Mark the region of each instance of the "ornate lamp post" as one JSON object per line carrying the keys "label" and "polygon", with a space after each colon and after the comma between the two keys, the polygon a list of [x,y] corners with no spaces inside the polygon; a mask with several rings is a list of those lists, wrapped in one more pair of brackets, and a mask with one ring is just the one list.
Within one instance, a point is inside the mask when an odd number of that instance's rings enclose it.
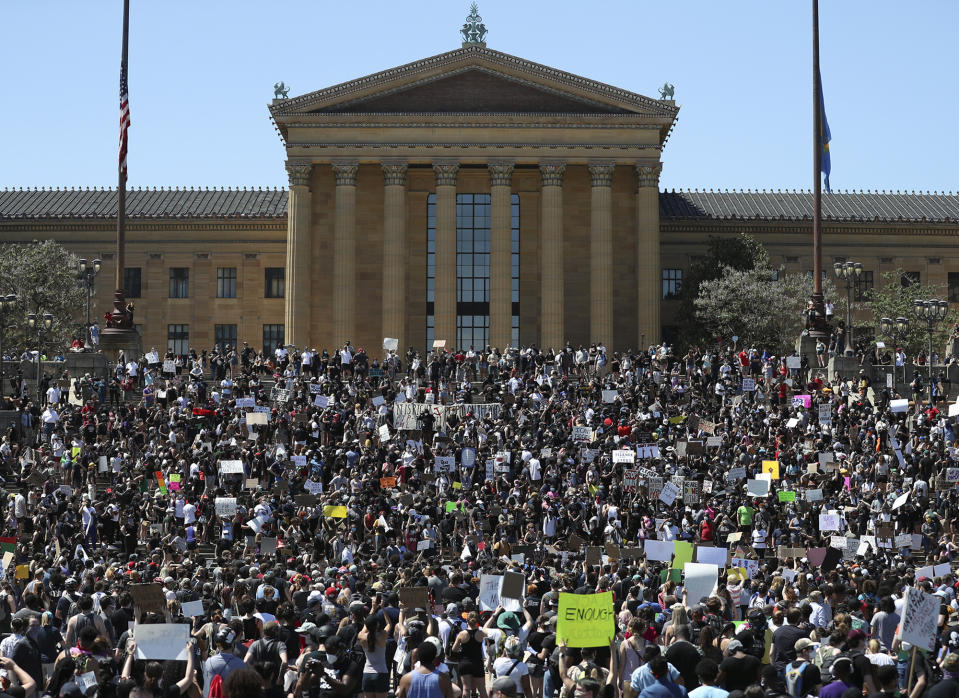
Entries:
{"label": "ornate lamp post", "polygon": [[85,258],[78,259],[78,277],[87,290],[87,320],[86,324],[88,331],[91,324],[91,302],[95,279],[101,268],[101,259],[95,259],[89,264]]}
{"label": "ornate lamp post", "polygon": [[5,296],[0,296],[0,399],[3,399],[4,363],[3,344],[6,315],[14,306],[18,297],[14,294],[9,294]]}
{"label": "ornate lamp post", "polygon": [[[901,344],[907,333],[909,328],[910,322],[908,318],[900,316],[893,321],[891,318],[885,317],[881,318],[880,323],[880,328],[883,335],[891,338],[897,347]],[[905,371],[905,361],[903,367],[903,383],[906,378]]]}
{"label": "ornate lamp post", "polygon": [[29,329],[37,332],[38,339],[37,360],[36,380],[37,392],[37,405],[42,404],[41,389],[41,363],[43,336],[49,332],[52,328],[53,322],[53,315],[49,313],[44,313],[41,317],[36,313],[28,313],[27,320]]}
{"label": "ornate lamp post", "polygon": [[933,333],[935,325],[944,320],[948,312],[949,306],[948,301],[935,299],[923,300],[917,299],[913,301],[914,310],[918,318],[927,322],[928,342],[928,358],[927,362],[928,368],[930,407],[933,403],[932,361],[933,357]]}
{"label": "ornate lamp post", "polygon": [[851,315],[852,295],[852,291],[854,284],[858,279],[863,271],[861,263],[848,261],[844,263],[838,262],[834,263],[834,270],[835,274],[838,279],[845,279],[846,283],[847,299],[846,317],[847,331],[847,336],[846,353],[851,354],[855,354],[854,345],[854,334]]}

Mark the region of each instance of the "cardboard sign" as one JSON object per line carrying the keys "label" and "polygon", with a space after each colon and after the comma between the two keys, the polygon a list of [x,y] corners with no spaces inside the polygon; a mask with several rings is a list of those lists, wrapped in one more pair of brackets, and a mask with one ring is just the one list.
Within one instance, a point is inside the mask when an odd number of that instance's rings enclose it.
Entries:
{"label": "cardboard sign", "polygon": [[256,490],[259,486],[259,480],[254,478],[248,478],[245,482],[245,489],[251,489]]}
{"label": "cardboard sign", "polygon": [[648,561],[670,562],[673,556],[674,548],[672,541],[662,541],[651,539],[644,540],[644,551]]}
{"label": "cardboard sign", "polygon": [[751,497],[764,497],[768,496],[770,487],[770,480],[766,479],[747,479],[747,494]]}
{"label": "cardboard sign", "polygon": [[614,610],[611,591],[601,593],[586,595],[567,593],[560,593],[556,635],[558,643],[565,642],[568,647],[607,647],[615,634]]}
{"label": "cardboard sign", "polygon": [[521,600],[525,597],[526,581],[525,575],[513,572],[506,572],[503,577],[502,585],[500,595],[504,599]]}
{"label": "cardboard sign", "polygon": [[391,489],[396,487],[397,481],[396,477],[384,477],[379,480],[381,489]]}
{"label": "cardboard sign", "polygon": [[586,550],[586,557],[585,561],[587,566],[592,566],[599,565],[601,561],[603,551],[602,547],[596,546],[588,546]]}
{"label": "cardboard sign", "polygon": [[571,534],[568,540],[568,547],[570,551],[577,552],[585,545],[586,541],[575,534]]}
{"label": "cardboard sign", "polygon": [[269,422],[269,415],[265,413],[250,412],[246,414],[247,426],[267,426]]}
{"label": "cardboard sign", "polygon": [[148,584],[132,584],[129,589],[135,606],[138,606],[141,611],[163,613],[166,609],[166,598],[163,590],[163,586],[159,583],[152,583]]}
{"label": "cardboard sign", "polygon": [[243,464],[241,460],[224,460],[219,462],[219,469],[221,474],[243,474],[244,472]]}
{"label": "cardboard sign", "polygon": [[203,616],[205,612],[202,600],[195,601],[188,601],[182,602],[181,607],[184,617],[194,617]]}
{"label": "cardboard sign", "polygon": [[902,642],[908,642],[915,646],[926,650],[933,651],[935,647],[937,634],[937,625],[941,600],[935,596],[929,595],[916,588],[909,587],[906,592],[906,596],[900,629]]}
{"label": "cardboard sign", "polygon": [[221,517],[232,516],[237,513],[237,502],[236,498],[215,498],[215,507],[216,515]]}

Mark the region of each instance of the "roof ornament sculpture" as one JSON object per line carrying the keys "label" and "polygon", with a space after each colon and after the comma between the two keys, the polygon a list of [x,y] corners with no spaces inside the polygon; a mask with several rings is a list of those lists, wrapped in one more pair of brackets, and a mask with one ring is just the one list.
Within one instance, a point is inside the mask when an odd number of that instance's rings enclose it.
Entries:
{"label": "roof ornament sculpture", "polygon": [[478,6],[476,2],[473,2],[470,7],[470,13],[466,19],[466,22],[460,31],[463,38],[462,46],[486,46],[485,37],[487,33],[487,29],[483,23],[482,17],[478,14]]}
{"label": "roof ornament sculpture", "polygon": [[669,99],[670,100],[674,99],[674,86],[666,81],[663,86],[659,90],[661,96],[660,99],[665,100]]}
{"label": "roof ornament sculpture", "polygon": [[274,84],[274,99],[288,99],[289,87],[285,85],[286,84],[282,81]]}

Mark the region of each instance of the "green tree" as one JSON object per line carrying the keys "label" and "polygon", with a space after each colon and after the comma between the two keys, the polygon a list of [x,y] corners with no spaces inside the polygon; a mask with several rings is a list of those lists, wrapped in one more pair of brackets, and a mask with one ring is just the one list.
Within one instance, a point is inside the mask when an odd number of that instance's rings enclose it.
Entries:
{"label": "green tree", "polygon": [[[933,284],[922,284],[907,276],[900,268],[895,271],[882,273],[882,284],[871,291],[870,304],[876,336],[881,337],[881,318],[886,317],[894,320],[899,317],[908,318],[910,324],[905,336],[899,341],[911,361],[921,352],[928,352],[928,324],[917,316],[914,307],[914,300],[948,299],[947,289],[943,285]],[[945,320],[933,326],[933,350],[942,356],[954,325],[959,318],[954,310],[949,310]],[[887,344],[891,344],[891,338],[887,337]]]}
{"label": "green tree", "polygon": [[[799,274],[784,274],[765,266],[744,270],[726,267],[719,278],[703,282],[700,287],[700,294],[695,300],[696,320],[710,336],[739,337],[738,346],[747,345],[782,353],[792,350],[805,325],[804,309],[812,293],[812,276]],[[828,297],[835,295],[835,289],[828,278],[824,282],[823,293]]]}
{"label": "green tree", "polygon": [[708,245],[702,257],[694,262],[684,277],[680,294],[679,331],[681,343],[685,346],[710,344],[714,338],[696,318],[696,301],[699,296],[702,284],[718,279],[729,269],[740,271],[771,267],[767,251],[759,240],[745,233],[722,237],[710,236]]}
{"label": "green tree", "polygon": [[18,300],[13,310],[7,313],[4,341],[4,348],[35,349],[38,341],[37,333],[29,331],[27,325],[27,314],[32,312],[40,314],[49,313],[53,316],[53,328],[44,338],[44,348],[48,350],[63,346],[75,334],[83,334],[86,293],[77,280],[77,257],[55,242],[50,240],[25,244],[0,244],[0,294],[16,294]]}

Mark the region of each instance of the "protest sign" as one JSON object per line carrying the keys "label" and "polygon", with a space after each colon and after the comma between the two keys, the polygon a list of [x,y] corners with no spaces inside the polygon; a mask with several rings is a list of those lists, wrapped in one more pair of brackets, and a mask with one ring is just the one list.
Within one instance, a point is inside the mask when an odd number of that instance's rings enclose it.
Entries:
{"label": "protest sign", "polygon": [[162,613],[166,608],[166,598],[161,583],[151,583],[149,584],[132,584],[129,589],[134,603],[141,611]]}
{"label": "protest sign", "polygon": [[329,407],[330,398],[327,396],[317,394],[314,399],[314,403],[317,407],[324,408]]}
{"label": "protest sign", "polygon": [[164,360],[162,363],[162,373],[173,374],[176,372],[176,365],[175,361],[171,360]]}
{"label": "protest sign", "polygon": [[136,655],[138,659],[159,660],[186,660],[188,651],[187,642],[190,636],[190,625],[177,623],[161,623],[159,624],[134,624],[133,633],[136,643]]}
{"label": "protest sign", "polygon": [[718,547],[712,547],[698,546],[696,549],[696,556],[697,562],[702,563],[713,564],[720,568],[726,568],[728,560],[728,548]]}
{"label": "protest sign", "polygon": [[503,579],[503,575],[498,575],[482,574],[480,581],[480,585],[479,602],[481,611],[493,611],[500,605],[501,591],[501,587]]}
{"label": "protest sign", "polygon": [[700,485],[697,481],[691,480],[686,480],[683,484],[683,502],[686,504],[698,504],[700,500]]}
{"label": "protest sign", "polygon": [[460,461],[463,468],[471,468],[475,465],[476,459],[476,449],[469,447],[462,449],[460,456]]}
{"label": "protest sign", "polygon": [[220,469],[220,473],[225,475],[228,474],[242,474],[244,471],[242,460],[224,460],[219,462]]}
{"label": "protest sign", "polygon": [[264,555],[271,555],[275,553],[277,548],[277,539],[274,537],[262,537],[260,543],[260,553]]}
{"label": "protest sign", "polygon": [[215,507],[216,515],[222,517],[235,515],[237,512],[237,502],[236,498],[223,498],[219,497],[215,499]]}
{"label": "protest sign", "polygon": [[338,518],[342,519],[347,517],[347,506],[338,506],[326,505],[323,509],[323,516],[330,518]]}
{"label": "protest sign", "polygon": [[803,394],[799,395],[792,396],[792,407],[801,407],[807,409],[811,407],[811,395],[807,394]]}
{"label": "protest sign", "polygon": [[455,467],[455,460],[453,456],[436,456],[434,462],[434,471],[438,473],[441,472],[451,472]]}
{"label": "protest sign", "polygon": [[184,616],[188,618],[202,616],[204,615],[204,609],[202,600],[195,601],[185,601],[181,603],[181,608]]}
{"label": "protest sign", "polygon": [[629,470],[625,470],[623,476],[623,489],[628,492],[636,492],[639,485],[639,469],[631,469]]}
{"label": "protest sign", "polygon": [[612,593],[608,591],[603,593],[586,595],[567,593],[560,593],[558,615],[556,630],[557,642],[579,648],[608,646],[615,634],[614,614]]}
{"label": "protest sign", "polygon": [[378,431],[378,437],[381,442],[387,442],[392,438],[389,429],[388,425],[384,424],[379,426]]}
{"label": "protest sign", "polygon": [[812,502],[819,501],[823,500],[823,490],[820,488],[816,489],[810,489],[806,491],[806,501]]}
{"label": "protest sign", "polygon": [[778,491],[778,498],[779,502],[796,502],[796,491]]}
{"label": "protest sign", "polygon": [[384,337],[383,339],[382,348],[386,351],[398,351],[398,339],[394,338]]}
{"label": "protest sign", "polygon": [[651,539],[647,539],[644,543],[644,550],[648,561],[655,561],[668,562],[672,559],[674,548],[672,541],[662,541]]}
{"label": "protest sign", "polygon": [[747,479],[747,495],[753,497],[764,497],[768,496],[770,485],[770,480],[766,479]]}
{"label": "protest sign", "polygon": [[269,415],[265,413],[250,412],[246,414],[246,419],[248,426],[266,426],[269,422]]}
{"label": "protest sign", "polygon": [[679,494],[679,488],[674,482],[666,482],[664,485],[659,495],[658,499],[668,506],[671,506]]}
{"label": "protest sign", "polygon": [[307,480],[304,484],[304,489],[312,494],[321,494],[323,491],[323,484],[321,481]]}
{"label": "protest sign", "polygon": [[831,413],[831,403],[825,403],[818,406],[818,417],[820,424],[831,424],[832,420]]}
{"label": "protest sign", "polygon": [[408,609],[423,608],[428,610],[429,604],[429,591],[427,587],[401,587],[398,591],[401,605]]}
{"label": "protest sign", "polygon": [[937,633],[937,625],[941,600],[935,596],[927,594],[913,587],[908,587],[906,593],[906,597],[903,609],[900,630],[902,642],[907,642],[922,649],[931,651],[935,649]]}
{"label": "protest sign", "polygon": [[627,449],[616,449],[612,451],[612,462],[615,464],[623,463],[630,464],[635,461],[636,454],[633,450]]}
{"label": "protest sign", "polygon": [[909,399],[895,399],[890,401],[890,408],[893,413],[904,413],[908,411],[909,403]]}
{"label": "protest sign", "polygon": [[908,491],[897,497],[892,506],[892,509],[895,510],[899,508],[905,504],[911,494]]}
{"label": "protest sign", "polygon": [[819,514],[819,525],[820,531],[838,531],[840,528],[840,518],[838,514]]}
{"label": "protest sign", "polygon": [[754,392],[756,389],[756,384],[754,379],[748,378],[744,378],[742,381],[742,385],[741,387],[743,392]]}
{"label": "protest sign", "polygon": [[388,489],[395,488],[397,484],[397,480],[396,477],[382,477],[379,481],[381,489]]}
{"label": "protest sign", "polygon": [[603,403],[607,404],[614,403],[618,394],[618,390],[602,390],[602,399]]}
{"label": "protest sign", "polygon": [[770,475],[771,479],[776,480],[780,479],[779,470],[779,462],[776,460],[762,460],[762,473]]}
{"label": "protest sign", "polygon": [[708,597],[716,586],[719,567],[715,564],[686,562],[684,569],[684,587],[689,604],[699,603],[703,597]]}
{"label": "protest sign", "polygon": [[692,560],[694,553],[694,547],[692,543],[685,541],[675,540],[673,542],[674,554],[671,567],[675,569],[683,570],[686,564]]}
{"label": "protest sign", "polygon": [[572,436],[574,441],[588,442],[592,441],[592,430],[587,426],[574,426],[572,430]]}
{"label": "protest sign", "polygon": [[727,480],[734,481],[746,478],[746,472],[745,467],[739,466],[730,469],[727,473]]}

